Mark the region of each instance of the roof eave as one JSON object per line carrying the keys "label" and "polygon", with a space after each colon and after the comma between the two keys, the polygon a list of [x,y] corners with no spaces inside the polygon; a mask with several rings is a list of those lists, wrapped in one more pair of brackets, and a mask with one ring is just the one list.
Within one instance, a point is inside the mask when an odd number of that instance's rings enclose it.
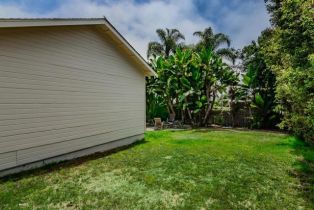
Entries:
{"label": "roof eave", "polygon": [[105,24],[108,29],[119,39],[119,42],[128,48],[128,50],[132,52],[134,56],[135,57],[140,60],[141,60],[145,67],[145,69],[148,70],[144,72],[145,74],[145,76],[153,76],[157,77],[157,75],[156,73],[149,65],[144,59],[132,46],[118,31],[105,17]]}
{"label": "roof eave", "polygon": [[44,19],[0,19],[0,28],[4,28],[25,27],[31,27],[52,26],[56,26],[77,25],[99,25],[104,24],[105,20],[102,18],[85,18],[87,19],[79,18],[72,18],[67,19],[61,18],[46,18]]}
{"label": "roof eave", "polygon": [[106,18],[48,18],[44,19],[0,19],[0,29],[3,28],[29,27],[33,27],[56,26],[62,26],[85,25],[103,25],[116,37],[118,41],[126,47],[130,53],[132,53],[137,60],[143,65],[143,69],[146,69],[143,72],[145,76],[157,76],[156,72],[151,68],[145,60],[129,43],[117,30]]}

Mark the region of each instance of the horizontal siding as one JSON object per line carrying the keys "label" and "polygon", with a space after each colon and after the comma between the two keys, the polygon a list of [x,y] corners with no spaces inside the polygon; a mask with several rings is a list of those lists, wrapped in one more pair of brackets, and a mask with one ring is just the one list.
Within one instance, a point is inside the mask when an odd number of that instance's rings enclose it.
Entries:
{"label": "horizontal siding", "polygon": [[[11,72],[14,67],[2,67],[1,65],[2,73],[1,77],[8,77],[13,78],[11,79],[18,78],[36,80],[36,79],[50,81],[54,82],[54,78],[59,80],[56,81],[60,82],[64,81],[69,82],[69,80],[75,84],[75,81],[84,82],[83,84],[89,85],[90,83],[87,82],[91,82],[96,84],[94,85],[101,84],[105,84],[109,83],[109,84],[117,81],[126,82],[133,84],[137,84],[137,81],[132,78],[126,77],[127,76],[122,76],[110,74],[104,75],[100,75],[96,73],[88,71],[77,71],[71,72],[72,74],[66,75],[60,75],[58,76],[51,73],[49,74],[42,73],[42,74],[35,73],[37,72],[25,74],[25,72],[21,73]],[[80,74],[80,73],[84,75],[84,73],[86,74],[87,73],[91,75],[84,77],[73,76],[71,75],[74,74]],[[121,83],[122,87],[123,86],[127,85],[125,83]],[[42,68],[49,65],[42,65],[44,66],[39,68]],[[68,70],[70,68],[64,68],[64,70]],[[34,65],[33,63],[32,69],[34,69]],[[4,63],[0,64],[4,66]],[[22,68],[26,69],[25,67]],[[3,56],[0,57],[3,58]],[[14,79],[13,82],[15,82]]]}
{"label": "horizontal siding", "polygon": [[13,167],[17,165],[16,158],[16,154],[17,156],[16,152],[8,152],[10,153],[6,153],[0,154],[0,170]]}
{"label": "horizontal siding", "polygon": [[[43,63],[35,63],[32,61],[27,60],[23,60],[13,57],[8,57],[0,54],[1,60],[0,67],[3,72],[16,73],[23,75],[35,75],[49,77],[53,77],[67,79],[85,81],[90,81],[95,82],[93,81],[108,82],[113,80],[116,81],[121,81],[125,82],[126,78],[128,82],[129,82],[135,79],[130,78],[125,75],[118,75],[115,73],[107,72],[102,70],[96,71],[93,69],[85,69],[69,67],[58,65],[58,68],[55,68],[55,65],[51,64]],[[27,72],[21,72],[18,68],[23,64],[23,69],[27,70]],[[102,79],[106,78],[106,80]]]}
{"label": "horizontal siding", "polygon": [[0,166],[0,170],[11,167],[55,156],[139,134],[144,133],[145,109],[145,82],[143,73],[136,69],[134,64],[121,54],[110,40],[91,27],[78,26],[59,29],[55,27],[38,28],[34,30],[13,30],[12,33],[0,31]]}
{"label": "horizontal siding", "polygon": [[[82,106],[83,104],[78,107],[72,107],[74,108],[69,107],[65,108],[62,107],[58,108],[38,108],[38,110],[34,109],[22,109],[8,110],[6,114],[0,115],[1,120],[0,125],[7,125],[16,124],[16,121],[26,122],[24,120],[30,119],[44,118],[48,118],[56,116],[56,117],[69,116],[74,116],[78,117],[88,115],[95,115],[99,114],[100,115],[110,113],[115,113],[122,112],[120,113],[133,112],[131,113],[137,112],[143,109],[143,104],[137,103],[129,103],[122,106],[110,107],[110,105],[114,106],[116,104],[112,103],[102,107],[94,106],[90,105]],[[39,104],[43,107],[50,106],[54,104]],[[138,105],[131,110],[126,110],[133,105]],[[70,106],[74,104],[56,104],[59,105],[64,105]],[[31,106],[34,104],[23,104],[26,106]]]}
{"label": "horizontal siding", "polygon": [[[132,112],[126,111],[119,111],[111,112],[100,110],[93,112],[82,112],[69,108],[69,112],[61,112],[57,109],[51,111],[50,115],[43,115],[47,113],[40,114],[42,113],[37,113],[39,117],[27,118],[22,118],[23,115],[12,115],[16,117],[16,118],[12,120],[2,120],[0,123],[0,132],[3,131],[9,130],[43,126],[44,126],[46,122],[48,126],[48,124],[54,124],[57,122],[81,122],[95,120],[106,120],[109,122],[113,120],[123,118],[124,120],[136,118],[141,115],[142,111],[141,109]],[[73,114],[73,110],[74,111],[80,114]],[[69,115],[66,114],[69,113]]]}
{"label": "horizontal siding", "polygon": [[[89,115],[81,117],[79,116],[75,117],[64,117],[62,116],[53,121],[42,120],[38,122],[33,123],[30,119],[27,123],[12,125],[0,126],[0,137],[12,136],[20,134],[24,134],[44,131],[49,130],[53,130],[60,129],[66,127],[76,127],[100,123],[112,123],[117,121],[122,124],[125,123],[132,123],[132,121],[138,120],[138,116],[142,113],[139,112],[135,113],[112,113],[103,115],[97,114],[99,115]],[[121,118],[123,118],[125,122],[121,122]]]}
{"label": "horizontal siding", "polygon": [[135,127],[126,129],[122,129],[102,134],[90,136],[79,138],[69,141],[61,142],[43,146],[31,148],[25,150],[21,150],[17,152],[17,164],[19,165],[39,160],[46,158],[52,157],[70,152],[75,151],[86,148],[105,143],[110,142],[115,140],[137,135],[143,133],[143,129],[141,125],[140,127]]}
{"label": "horizontal siding", "polygon": [[[18,59],[43,63],[63,66],[82,69],[99,72],[106,68],[106,72],[112,73],[116,75],[126,76],[134,78],[137,76],[132,72],[126,72],[121,69],[115,69],[111,68],[118,66],[124,68],[129,68],[129,63],[125,60],[121,60],[117,50],[114,50],[112,46],[109,42],[105,42],[99,34],[94,31],[86,29],[74,29],[69,35],[61,31],[52,32],[52,30],[47,31],[45,30],[41,31],[39,30],[35,33],[31,32],[15,33],[10,36],[4,35],[0,37],[2,40],[2,44],[0,47],[0,55],[11,57],[15,58],[18,52]],[[89,39],[95,39],[95,44],[89,41],[80,34],[88,33]],[[56,42],[49,38],[49,33],[58,39]],[[85,46],[85,47],[76,48],[74,47],[78,44]],[[74,33],[78,36],[80,36],[80,39],[74,39]],[[96,53],[97,48],[101,49],[99,53]],[[63,48],[61,42],[65,42]],[[84,58],[84,62],[80,62],[82,58]],[[104,62],[106,62],[106,66],[103,66]],[[48,47],[50,51],[46,51]],[[32,49],[31,54],[29,49]],[[35,53],[37,56],[33,56]],[[53,56],[53,62],[51,59]]]}

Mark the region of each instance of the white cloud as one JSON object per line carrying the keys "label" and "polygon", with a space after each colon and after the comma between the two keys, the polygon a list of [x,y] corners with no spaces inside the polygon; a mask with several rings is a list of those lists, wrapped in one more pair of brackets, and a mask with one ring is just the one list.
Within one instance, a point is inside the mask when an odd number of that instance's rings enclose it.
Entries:
{"label": "white cloud", "polygon": [[157,39],[155,32],[156,28],[177,28],[186,35],[186,42],[188,43],[194,40],[192,33],[197,30],[200,30],[208,26],[213,24],[194,13],[194,6],[191,1],[183,1],[185,2],[177,1],[168,2],[162,1],[153,1],[148,3],[140,4],[135,3],[132,1],[122,1],[107,5],[102,5],[81,0],[74,5],[70,2],[66,1],[61,8],[49,15],[60,17],[85,17],[106,16],[140,53],[144,58],[146,55],[147,45],[149,41]]}
{"label": "white cloud", "polygon": [[[158,28],[178,28],[186,37],[186,43],[196,42],[196,38],[192,35],[194,31],[203,30],[205,27],[212,26],[217,33],[218,27],[211,21],[202,17],[197,11],[193,0],[169,0],[165,1],[157,0],[139,4],[131,0],[125,0],[117,1],[107,0],[101,3],[89,0],[63,0],[61,5],[54,10],[46,12],[45,14],[26,11],[26,8],[16,4],[0,5],[0,17],[20,18],[25,17],[101,17],[106,16],[113,24],[139,52],[144,57],[146,57],[146,51],[148,42],[152,40],[158,40],[155,31]],[[234,46],[241,47],[257,37],[260,32],[265,26],[265,12],[253,11],[255,4],[246,4],[245,8],[234,11],[226,10],[224,16],[220,17],[224,27],[220,31],[226,32],[234,39]]]}
{"label": "white cloud", "polygon": [[22,9],[22,8],[16,5],[8,5],[4,6],[0,5],[0,18],[15,18],[30,17],[33,15],[31,14],[30,14]]}
{"label": "white cloud", "polygon": [[244,4],[239,4],[239,6],[232,11],[226,11],[222,20],[222,25],[227,26],[223,31],[231,35],[234,47],[241,48],[246,45],[250,43],[252,40],[256,40],[259,35],[261,31],[270,26],[269,20],[269,16],[265,8],[264,1],[255,1],[251,0],[253,1],[248,1]]}

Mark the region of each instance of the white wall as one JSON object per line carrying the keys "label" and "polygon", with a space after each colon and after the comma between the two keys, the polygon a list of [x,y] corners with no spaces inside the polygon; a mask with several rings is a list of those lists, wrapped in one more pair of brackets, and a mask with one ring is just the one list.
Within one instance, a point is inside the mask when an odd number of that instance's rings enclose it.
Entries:
{"label": "white wall", "polygon": [[26,29],[0,29],[0,170],[43,159],[127,137],[144,133],[145,109],[145,83],[144,76],[112,43],[110,39],[91,26],[74,26],[70,27],[50,27]]}

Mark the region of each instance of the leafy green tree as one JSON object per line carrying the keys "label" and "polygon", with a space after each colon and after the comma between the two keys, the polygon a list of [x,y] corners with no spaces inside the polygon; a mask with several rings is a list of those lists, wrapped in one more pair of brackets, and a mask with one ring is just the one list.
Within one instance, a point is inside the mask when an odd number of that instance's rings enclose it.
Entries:
{"label": "leafy green tree", "polygon": [[233,83],[232,82],[228,88],[227,94],[229,105],[230,113],[232,120],[232,127],[236,127],[236,117],[238,113],[241,109],[245,109],[249,111],[250,111],[250,106],[247,105],[251,102],[246,86],[240,84],[239,81],[239,74],[237,78]]}
{"label": "leafy green tree", "polygon": [[176,48],[181,45],[183,44],[178,42],[185,39],[184,35],[178,30],[176,29],[170,29],[166,28],[165,30],[163,29],[157,29],[156,32],[160,40],[160,42],[151,42],[148,44],[147,57],[148,59],[152,56],[156,56],[161,55],[166,57],[166,58],[170,56],[171,53],[175,53]]}
{"label": "leafy green tree", "polygon": [[182,119],[187,119],[193,125],[198,126],[206,124],[215,103],[216,96],[219,92],[223,92],[229,84],[235,80],[235,77],[232,70],[224,63],[220,57],[215,54],[212,50],[203,48],[199,53],[189,49],[182,50],[178,48],[175,53],[166,58],[161,56],[156,58],[152,63],[153,68],[157,71],[158,77],[151,80],[147,88],[149,92],[153,91],[163,98],[165,103],[167,105],[169,113],[174,114],[181,112]]}
{"label": "leafy green tree", "polygon": [[251,89],[248,93],[250,98],[253,118],[253,127],[258,128],[273,128],[279,123],[280,117],[279,113],[274,112],[277,105],[275,97],[276,79],[275,75],[270,68],[266,66],[265,60],[260,50],[261,46],[264,46],[271,37],[271,34],[269,30],[265,30],[259,38],[257,43],[253,41],[251,44],[243,48],[241,57],[242,57],[244,69],[247,71],[243,78],[243,83],[247,89]]}
{"label": "leafy green tree", "polygon": [[163,97],[159,88],[158,87],[157,81],[155,77],[150,77],[152,78],[146,78],[146,84],[147,88],[146,93],[146,119],[147,121],[151,120],[156,117],[160,117],[164,120],[167,119],[169,113],[167,104]]}
{"label": "leafy green tree", "polygon": [[230,38],[226,35],[222,33],[214,34],[214,33],[211,27],[207,27],[209,28],[205,28],[204,31],[197,31],[193,33],[194,36],[198,36],[201,40],[200,40],[199,44],[202,47],[208,48],[214,50],[218,49],[218,47],[222,44],[227,44],[229,48],[231,42]]}
{"label": "leafy green tree", "polygon": [[[215,34],[212,29],[213,28],[209,27],[204,29],[204,31],[197,31],[193,33],[194,36],[198,36],[200,39],[196,46],[197,49],[200,50],[203,48],[210,49],[214,50],[217,54],[221,56],[231,60],[234,62],[236,58],[236,50],[228,47],[230,47],[231,40],[230,40],[229,36],[228,36],[222,33],[219,33]],[[222,45],[226,44],[228,48],[221,48]]]}
{"label": "leafy green tree", "polygon": [[234,72],[228,65],[224,63],[220,57],[215,55],[212,51],[207,49],[203,48],[199,54],[201,59],[201,71],[204,72],[203,79],[204,77],[204,94],[206,97],[206,102],[205,115],[203,119],[203,124],[206,124],[214,106],[216,99],[218,93],[223,93],[227,87],[234,84],[238,82],[238,77]]}
{"label": "leafy green tree", "polygon": [[155,98],[159,98],[160,105],[161,107],[164,103],[166,106],[169,114],[176,114],[175,110],[176,94],[176,87],[177,87],[176,83],[172,82],[172,84],[170,84],[171,80],[170,78],[174,78],[173,77],[175,73],[170,70],[170,65],[166,58],[159,56],[158,58],[152,59],[151,64],[153,68],[156,72],[158,76],[156,77],[149,78],[147,82],[147,92],[150,96],[149,99],[151,99],[151,103],[155,103],[157,102],[152,100]]}
{"label": "leafy green tree", "polygon": [[314,16],[313,1],[303,0],[267,0],[267,7],[272,18],[271,20],[273,27],[271,31],[271,38],[265,42],[264,46],[261,46],[260,51],[264,56],[267,67],[271,69],[276,76],[276,98],[278,102],[277,110],[283,114],[283,120],[280,124],[281,128],[285,128],[291,131],[310,142],[314,142],[314,80],[314,23],[313,18]]}

